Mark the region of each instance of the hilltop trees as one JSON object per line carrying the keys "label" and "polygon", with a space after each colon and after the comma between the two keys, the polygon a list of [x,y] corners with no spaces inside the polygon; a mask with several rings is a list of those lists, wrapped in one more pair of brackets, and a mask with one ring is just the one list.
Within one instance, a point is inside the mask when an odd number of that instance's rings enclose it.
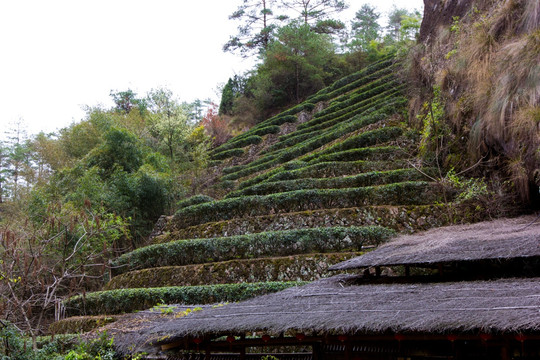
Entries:
{"label": "hilltop trees", "polygon": [[358,51],[368,51],[371,43],[379,38],[381,31],[381,26],[378,22],[380,17],[380,13],[376,12],[376,9],[368,4],[364,4],[355,14],[355,18],[351,21],[352,29],[352,39],[349,45],[351,49]]}
{"label": "hilltop trees", "polygon": [[268,45],[273,38],[273,33],[277,26],[277,23],[284,18],[273,13],[276,8],[276,0],[242,0],[241,4],[234,13],[228,17],[232,20],[238,20],[242,22],[238,27],[238,34],[230,37],[230,40],[224,45],[223,50],[233,52],[238,51],[242,56],[246,56],[259,53],[267,49]]}
{"label": "hilltop trees", "polygon": [[292,0],[252,1],[244,0],[231,18],[243,22],[239,28],[244,36],[248,35],[248,41],[241,42],[239,36],[233,38],[225,45],[224,50],[240,49],[243,55],[256,54],[260,60],[253,70],[242,76],[231,78],[223,88],[219,114],[231,116],[231,123],[239,129],[246,129],[280,109],[301,101],[311,94],[334,80],[393,52],[408,48],[414,41],[420,25],[420,13],[394,7],[389,15],[389,24],[386,28],[379,24],[380,16],[373,6],[365,4],[356,12],[356,16],[351,23],[351,32],[346,34],[346,25],[335,16],[348,7],[346,1],[334,0]]}
{"label": "hilltop trees", "polygon": [[348,6],[345,1],[335,0],[282,0],[282,7],[296,13],[299,19],[306,25],[310,25],[311,29],[317,33],[332,34],[344,29],[344,24],[340,21],[332,18],[332,16],[346,9]]}
{"label": "hilltop trees", "polygon": [[329,37],[313,32],[309,25],[293,21],[290,25],[283,27],[278,31],[276,41],[272,42],[265,54],[264,61],[258,69],[258,77],[264,81],[258,82],[257,92],[271,95],[266,97],[260,96],[259,100],[263,108],[278,107],[294,102],[298,103],[308,95],[323,87],[326,81],[332,74],[326,71],[332,67],[331,62],[335,59],[333,46]]}

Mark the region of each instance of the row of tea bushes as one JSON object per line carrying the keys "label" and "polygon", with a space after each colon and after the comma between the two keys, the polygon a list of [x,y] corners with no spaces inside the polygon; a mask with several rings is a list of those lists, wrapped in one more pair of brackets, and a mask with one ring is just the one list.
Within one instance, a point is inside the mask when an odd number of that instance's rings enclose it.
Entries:
{"label": "row of tea bushes", "polygon": [[420,181],[407,182],[367,187],[339,189],[318,189],[300,190],[261,196],[257,195],[222,200],[193,206],[181,209],[173,216],[173,220],[177,227],[184,227],[198,224],[247,216],[256,216],[271,213],[281,213],[329,208],[341,208],[374,205],[413,205],[430,203],[441,200],[441,191],[433,191],[434,187],[431,183]]}
{"label": "row of tea bushes", "polygon": [[[379,185],[391,183],[410,181],[427,180],[426,174],[436,175],[435,169],[424,169],[422,173],[415,169],[411,168],[400,168],[396,170],[380,171],[382,169],[396,166],[396,162],[385,162],[383,166],[378,163],[368,162],[367,164],[378,170],[365,173],[356,174],[359,172],[354,170],[355,175],[329,178],[315,178],[310,175],[319,175],[320,171],[310,172],[307,178],[299,178],[295,172],[285,173],[285,177],[293,176],[292,180],[269,181],[233,192],[229,193],[225,198],[232,198],[250,195],[265,195],[273,193],[286,192],[304,189],[331,189],[361,187]],[[330,162],[329,166],[331,170],[337,165]],[[349,165],[346,170],[349,171]]]}
{"label": "row of tea bushes", "polygon": [[155,238],[155,242],[164,243],[184,239],[223,237],[257,233],[269,231],[284,231],[292,229],[303,229],[320,227],[351,226],[382,226],[401,232],[409,232],[428,229],[434,227],[485,220],[489,214],[484,209],[485,204],[476,202],[442,203],[423,205],[389,206],[384,205],[348,208],[321,209],[280,214],[276,216],[267,214],[258,216],[217,221],[173,230]]}
{"label": "row of tea bushes", "polygon": [[94,292],[76,296],[65,301],[66,314],[70,316],[83,315],[119,314],[148,309],[160,304],[179,304],[192,305],[242,301],[257,296],[283,290],[290,287],[304,285],[306,282],[265,282],[261,283],[227,284],[175,287],[147,288],[123,289]]}
{"label": "row of tea bushes", "polygon": [[246,283],[270,281],[313,281],[321,278],[321,274],[326,274],[330,266],[357,256],[359,252],[342,252],[338,253],[325,253],[280,257],[235,260],[182,266],[170,266],[132,271],[114,277],[106,286],[105,290],[125,288],[138,288],[182,286],[208,285],[232,283]]}
{"label": "row of tea bushes", "polygon": [[[241,178],[270,168],[306,154],[344,136],[371,124],[378,122],[390,116],[395,109],[393,106],[387,106],[365,117],[356,117],[353,121],[341,124],[337,124],[323,133],[317,136],[308,138],[304,141],[275,153],[269,153],[257,161],[253,162],[237,171],[223,176],[221,180],[236,180]],[[381,129],[363,133],[364,142],[358,141],[358,147],[363,147],[385,142],[398,137],[402,132],[401,128],[392,128],[386,127]]]}
{"label": "row of tea bushes", "polygon": [[[307,166],[307,160],[311,165],[315,163],[321,163],[325,162],[324,155],[345,151],[350,149],[354,149],[358,151],[357,153],[351,153],[361,158],[364,153],[367,157],[377,151],[363,150],[368,147],[387,142],[395,139],[402,135],[402,129],[398,127],[384,127],[352,136],[342,142],[308,155],[301,157],[300,160],[290,161],[282,166],[258,175],[246,180],[239,184],[239,188],[243,189],[268,180],[283,173],[302,168]],[[299,157],[303,154],[309,152],[309,148],[313,147],[318,148],[317,143],[322,139],[316,139],[305,146],[298,146],[292,153]],[[256,170],[261,171],[272,166],[266,164],[262,164],[257,167],[245,168],[234,174],[246,176],[250,174],[250,171]],[[230,180],[234,176],[226,176],[221,179]],[[278,160],[275,160],[272,165],[280,164]],[[398,159],[404,155],[394,157]],[[337,166],[345,166],[343,163]]]}
{"label": "row of tea bushes", "polygon": [[122,255],[113,262],[113,266],[117,274],[139,269],[169,266],[178,266],[243,259],[316,253],[323,253],[345,251],[359,251],[365,245],[373,245],[378,244],[386,240],[394,234],[393,230],[382,227],[372,226],[370,227],[329,227],[267,232],[227,237],[183,240],[146,246]]}
{"label": "row of tea bushes", "polygon": [[394,64],[394,56],[389,56],[388,58],[379,61],[355,73],[338,80],[329,86],[321,90],[315,94],[308,97],[306,101],[313,103],[317,103],[321,101],[326,101],[335,98],[352,90],[362,85],[364,81],[367,82],[371,81],[377,77],[375,76],[369,76],[390,67]]}
{"label": "row of tea bushes", "polygon": [[302,156],[300,160],[291,161],[269,171],[258,175],[246,180],[239,184],[239,188],[243,189],[265,181],[275,175],[284,171],[291,171],[318,163],[340,162],[373,161],[392,160],[390,161],[409,158],[409,154],[399,147],[395,146],[383,146],[379,147],[376,146],[372,147],[365,147],[328,153],[324,150],[314,152],[305,156]]}
{"label": "row of tea bushes", "polygon": [[257,135],[253,135],[239,139],[235,139],[222,145],[214,150],[211,155],[212,159],[216,160],[221,159],[220,155],[227,151],[235,149],[240,149],[249,145],[258,144],[262,142],[262,137]]}
{"label": "row of tea bushes", "polygon": [[[408,167],[407,160],[381,161],[367,161],[359,160],[360,161],[328,162],[309,163],[305,166],[301,168],[284,172],[280,172],[270,177],[261,184],[285,181],[291,181],[303,179],[318,179],[322,182],[328,181],[328,179],[343,177],[348,177],[358,175],[365,173],[377,172],[403,169]],[[374,175],[374,179],[380,175]],[[348,186],[351,187],[362,187],[360,186]],[[364,185],[368,187],[373,185]]]}
{"label": "row of tea bushes", "polygon": [[368,115],[389,103],[395,103],[398,93],[394,91],[392,92],[388,91],[369,99],[365,100],[361,106],[354,110],[349,112],[345,112],[338,116],[331,116],[315,118],[298,126],[297,130],[291,133],[279,137],[279,143],[284,142],[288,140],[305,134],[323,130],[338,123],[345,122],[357,115],[362,116]]}
{"label": "row of tea bushes", "polygon": [[[376,80],[355,91],[353,94],[350,94],[340,102],[333,102],[326,108],[314,115],[314,119],[320,119],[321,122],[332,118],[341,116],[365,105],[365,100],[372,99],[387,91],[403,90],[403,86],[396,80],[394,74],[390,74],[387,76]],[[310,126],[302,124],[298,127],[301,129]]]}

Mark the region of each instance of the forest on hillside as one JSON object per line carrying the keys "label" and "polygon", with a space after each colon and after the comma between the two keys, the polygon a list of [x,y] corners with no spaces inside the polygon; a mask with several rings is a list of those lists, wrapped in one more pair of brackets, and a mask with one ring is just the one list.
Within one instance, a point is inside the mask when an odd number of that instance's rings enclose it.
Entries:
{"label": "forest on hillside", "polygon": [[242,1],[230,18],[239,24],[238,30],[222,48],[240,55],[258,57],[257,65],[249,72],[233,77],[223,86],[220,104],[184,103],[166,88],[155,89],[146,94],[137,94],[129,89],[123,91],[111,90],[114,107],[87,107],[85,118],[55,133],[27,135],[23,121],[11,123],[0,146],[0,306],[2,337],[13,339],[0,346],[0,352],[9,359],[52,358],[42,353],[29,354],[31,346],[19,339],[20,332],[30,336],[35,348],[37,336],[43,335],[65,297],[98,289],[111,277],[111,260],[144,244],[156,221],[162,214],[172,214],[183,200],[200,191],[213,175],[209,155],[211,150],[281,110],[299,103],[325,86],[392,53],[405,53],[416,41],[421,19],[420,13],[394,8],[390,14],[388,25],[381,24],[382,15],[371,5],[363,5],[348,24],[338,20],[340,12],[348,6],[344,1],[324,0],[312,1],[285,0],[281,1]]}

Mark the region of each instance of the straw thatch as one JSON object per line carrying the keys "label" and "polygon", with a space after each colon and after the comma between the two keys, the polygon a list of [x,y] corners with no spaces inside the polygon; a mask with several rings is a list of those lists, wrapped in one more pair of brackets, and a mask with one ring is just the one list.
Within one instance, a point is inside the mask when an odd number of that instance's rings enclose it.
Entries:
{"label": "straw thatch", "polygon": [[540,256],[540,221],[530,216],[525,216],[520,218],[510,219],[505,219],[468,225],[463,225],[439,228],[413,235],[401,236],[371,252],[364,255],[333,266],[329,270],[340,270],[378,266],[405,265],[415,265],[462,261],[469,261],[489,259],[508,259]]}
{"label": "straw thatch", "polygon": [[281,292],[263,296],[247,301],[215,308],[209,308],[182,318],[157,321],[138,331],[115,336],[119,347],[128,348],[133,344],[158,344],[174,342],[186,337],[199,336],[213,336],[261,331],[271,334],[278,334],[289,331],[296,331],[311,334],[372,334],[391,332],[422,332],[437,333],[479,331],[497,333],[528,331],[540,331],[540,278],[522,279],[505,279],[493,281],[461,282],[421,284],[397,284],[355,285],[357,277],[352,275],[340,275],[321,280],[302,287],[291,288]]}

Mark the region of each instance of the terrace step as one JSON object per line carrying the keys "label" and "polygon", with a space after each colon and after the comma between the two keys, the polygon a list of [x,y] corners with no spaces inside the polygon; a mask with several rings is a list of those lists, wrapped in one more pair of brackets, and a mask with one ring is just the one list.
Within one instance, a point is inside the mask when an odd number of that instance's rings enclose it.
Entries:
{"label": "terrace step", "polygon": [[[436,176],[436,169],[430,168],[421,169],[409,168],[402,168],[403,161],[385,161],[383,162],[343,162],[344,166],[331,162],[318,164],[323,165],[329,164],[323,169],[319,166],[315,165],[275,175],[264,182],[228,194],[225,198],[234,198],[251,195],[264,195],[306,189],[334,189],[371,186],[410,181],[428,180],[430,176]],[[329,172],[333,175],[345,175],[338,177],[326,177]],[[368,171],[377,169],[380,171]]]}
{"label": "terrace step", "polygon": [[363,246],[382,243],[394,235],[394,231],[378,226],[369,226],[367,227],[330,227],[264,232],[254,234],[215,238],[182,240],[146,246],[122,255],[113,261],[113,268],[116,275],[136,270],[169,266],[181,266],[242,259],[267,258],[317,253],[327,253],[349,251],[360,251]]}
{"label": "terrace step", "polygon": [[326,276],[328,267],[360,255],[360,252],[343,252],[341,253],[318,253],[305,255],[237,260],[182,266],[171,266],[131,271],[114,277],[105,287],[104,290],[109,290],[125,288],[141,288],[177,286],[211,285],[216,284],[265,282],[272,281],[314,281]]}
{"label": "terrace step", "polygon": [[222,177],[222,180],[236,180],[250,175],[254,173],[274,167],[278,165],[307,154],[324,147],[340,141],[354,134],[357,135],[356,142],[353,144],[357,147],[366,147],[386,142],[400,136],[403,130],[398,127],[389,127],[386,121],[395,111],[395,107],[387,106],[365,117],[359,117],[353,121],[336,125],[329,129],[315,136],[310,137],[292,146],[267,153],[258,159],[244,166],[236,172],[231,172],[227,169],[228,174]]}
{"label": "terrace step", "polygon": [[153,239],[157,244],[186,239],[226,237],[251,234],[265,232],[322,227],[349,226],[366,226],[379,225],[400,232],[410,233],[435,227],[465,222],[474,222],[484,220],[487,215],[482,210],[481,204],[469,203],[451,203],[447,204],[438,204],[403,206],[372,206],[348,208],[313,210],[308,211],[284,213],[277,215],[266,215],[213,222],[182,228],[176,228],[171,220],[168,225],[164,234]]}
{"label": "terrace step", "polygon": [[57,321],[53,323],[49,326],[49,332],[56,335],[59,334],[75,334],[87,332],[98,328],[113,322],[117,320],[118,316],[112,315],[100,315],[96,316],[77,316],[71,317]]}
{"label": "terrace step", "polygon": [[[293,170],[306,166],[306,162],[313,164],[325,161],[323,157],[339,153],[343,156],[345,151],[351,151],[352,159],[364,160],[373,159],[378,159],[385,160],[411,158],[410,154],[403,150],[398,150],[395,155],[390,155],[384,159],[382,154],[377,154],[378,150],[388,154],[389,152],[385,150],[391,142],[396,141],[401,137],[402,129],[394,126],[388,127],[386,120],[369,126],[369,131],[354,131],[346,134],[334,140],[328,142],[318,147],[313,147],[309,144],[305,144],[295,150],[296,154],[291,153],[282,159],[272,158],[265,162],[259,162],[255,161],[251,165],[243,167],[240,171],[222,177],[221,180],[238,180],[240,189],[263,181],[276,174],[281,172]],[[378,149],[370,151],[369,148]],[[284,159],[295,159],[285,161]],[[390,147],[395,148],[391,144]]]}
{"label": "terrace step", "polygon": [[151,288],[120,289],[94,292],[75,296],[68,299],[64,302],[67,316],[94,315],[112,315],[148,309],[160,304],[179,304],[192,305],[242,301],[253,297],[283,290],[290,287],[306,284],[306,282],[265,282],[263,283],[229,284]]}
{"label": "terrace step", "polygon": [[447,201],[451,199],[441,186],[436,183],[420,181],[405,182],[374,186],[340,189],[328,189],[300,190],[261,196],[257,195],[226,199],[192,206],[181,209],[174,215],[173,220],[176,227],[181,228],[209,222],[245,217],[331,208],[345,208],[375,205],[426,205],[431,203]]}

